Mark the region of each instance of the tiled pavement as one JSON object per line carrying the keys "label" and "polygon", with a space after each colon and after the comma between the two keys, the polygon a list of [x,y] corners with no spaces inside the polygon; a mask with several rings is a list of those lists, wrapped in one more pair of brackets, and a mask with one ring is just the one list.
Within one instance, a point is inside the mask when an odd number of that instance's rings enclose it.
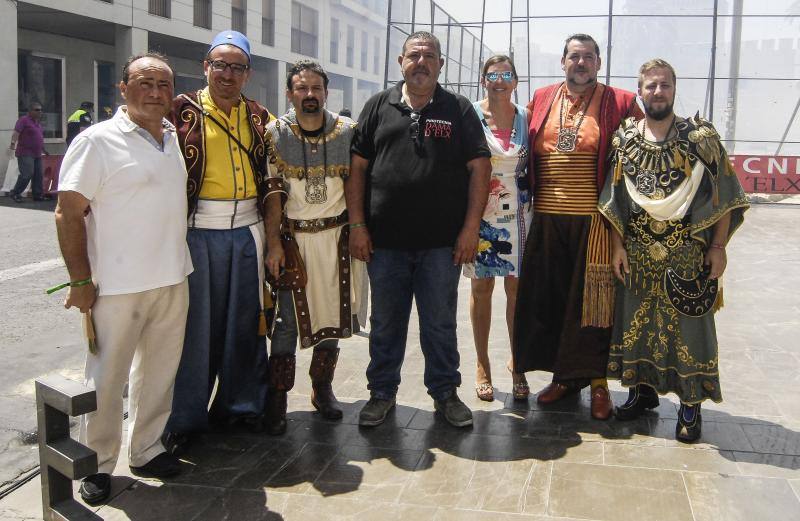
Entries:
{"label": "tiled pavement", "polygon": [[[632,423],[590,420],[587,392],[552,408],[538,407],[533,398],[520,404],[510,399],[510,376],[504,367],[508,352],[501,291],[496,292],[491,350],[497,399],[492,404],[478,401],[472,390],[474,360],[468,317],[468,282],[463,280],[460,297],[459,328],[464,383],[460,394],[475,411],[474,429],[452,429],[435,415],[422,383],[422,362],[416,325],[409,336],[407,357],[396,412],[378,429],[359,429],[356,414],[367,397],[364,370],[368,358],[367,341],[359,336],[344,343],[334,386],[346,409],[343,422],[322,422],[309,405],[308,352],[299,356],[297,385],[290,398],[290,431],[279,439],[239,432],[207,435],[186,454],[184,474],[167,482],[132,478],[123,460],[113,481],[113,500],[96,511],[104,519],[156,520],[283,520],[371,519],[380,520],[543,520],[547,519],[642,520],[800,520],[800,348],[796,339],[800,336],[800,207],[759,205],[748,213],[748,221],[729,248],[730,265],[725,278],[727,306],[717,315],[724,403],[705,406],[703,442],[690,447],[674,441],[675,398],[662,398],[658,410]],[[33,481],[0,502],[2,519],[40,519],[38,480]],[[548,382],[547,374],[528,374],[533,391]],[[626,393],[612,383],[614,401],[621,404]]]}

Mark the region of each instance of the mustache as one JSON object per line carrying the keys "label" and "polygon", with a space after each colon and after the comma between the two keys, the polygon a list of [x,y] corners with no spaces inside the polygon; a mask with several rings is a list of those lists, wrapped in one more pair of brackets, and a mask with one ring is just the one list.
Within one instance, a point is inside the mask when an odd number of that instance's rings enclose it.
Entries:
{"label": "mustache", "polygon": [[311,114],[320,112],[320,104],[319,100],[312,98],[308,98],[303,100],[301,104],[302,112]]}

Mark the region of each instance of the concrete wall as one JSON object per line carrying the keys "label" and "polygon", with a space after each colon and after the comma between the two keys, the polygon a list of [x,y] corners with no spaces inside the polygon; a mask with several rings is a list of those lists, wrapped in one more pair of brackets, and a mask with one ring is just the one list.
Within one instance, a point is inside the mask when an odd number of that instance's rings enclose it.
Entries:
{"label": "concrete wall", "polygon": [[0,186],[2,186],[11,152],[9,146],[13,129],[16,121],[18,100],[17,83],[17,17],[16,5],[11,2],[0,2],[0,49],[5,49],[5,52],[0,52],[0,68],[3,72],[0,77]]}

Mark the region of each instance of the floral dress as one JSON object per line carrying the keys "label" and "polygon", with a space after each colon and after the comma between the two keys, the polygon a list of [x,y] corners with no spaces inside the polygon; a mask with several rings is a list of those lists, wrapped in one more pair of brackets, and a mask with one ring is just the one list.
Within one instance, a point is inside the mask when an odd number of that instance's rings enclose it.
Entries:
{"label": "floral dress", "polygon": [[509,138],[505,143],[500,132],[496,134],[489,127],[478,102],[473,105],[481,120],[492,155],[491,160],[493,170],[490,182],[489,198],[480,224],[478,254],[476,260],[464,266],[464,276],[471,278],[483,278],[513,276],[518,278],[525,246],[525,241],[531,224],[532,214],[532,199],[527,176],[527,167],[529,151],[527,111],[524,107],[515,104],[516,112]]}

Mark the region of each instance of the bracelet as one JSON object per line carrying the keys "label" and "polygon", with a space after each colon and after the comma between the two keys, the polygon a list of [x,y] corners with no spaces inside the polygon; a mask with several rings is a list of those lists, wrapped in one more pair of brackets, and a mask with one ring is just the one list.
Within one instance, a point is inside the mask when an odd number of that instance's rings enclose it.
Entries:
{"label": "bracelet", "polygon": [[93,282],[92,277],[88,277],[88,278],[78,281],[68,283],[70,287],[78,287],[90,284]]}
{"label": "bracelet", "polygon": [[360,222],[358,223],[353,223],[349,224],[349,228],[352,229],[360,227],[364,227],[368,225],[364,222]]}
{"label": "bracelet", "polygon": [[57,285],[46,290],[46,294],[51,294],[67,287],[78,287],[87,285],[92,283],[93,281],[91,277],[78,281],[72,282],[67,282]]}
{"label": "bracelet", "polygon": [[710,246],[710,248],[714,248],[724,250],[726,249],[726,246],[724,245],[713,243]]}

